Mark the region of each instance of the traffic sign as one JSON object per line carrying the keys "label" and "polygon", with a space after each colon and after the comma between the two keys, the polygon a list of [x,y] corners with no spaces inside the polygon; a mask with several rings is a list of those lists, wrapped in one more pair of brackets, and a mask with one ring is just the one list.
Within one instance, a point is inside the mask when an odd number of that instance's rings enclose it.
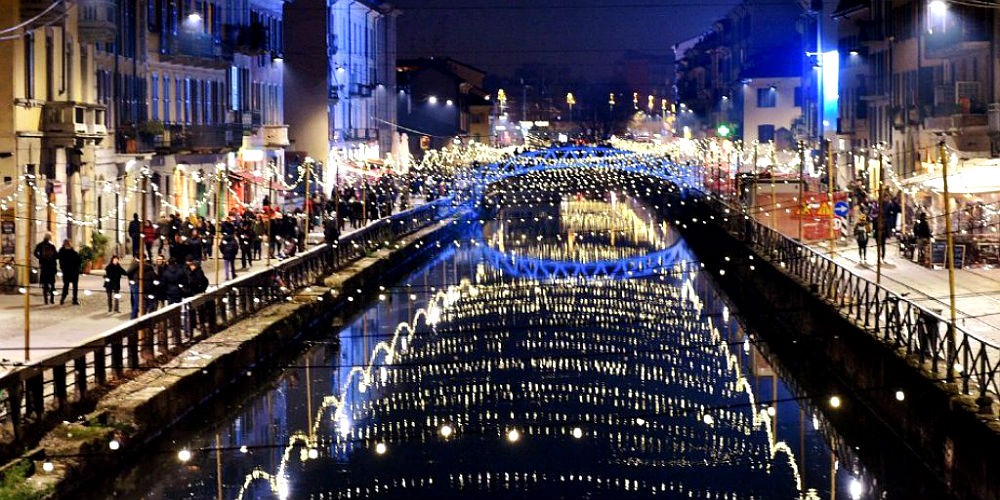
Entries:
{"label": "traffic sign", "polygon": [[845,201],[837,201],[834,206],[834,212],[837,216],[842,217],[846,217],[849,212],[849,204]]}

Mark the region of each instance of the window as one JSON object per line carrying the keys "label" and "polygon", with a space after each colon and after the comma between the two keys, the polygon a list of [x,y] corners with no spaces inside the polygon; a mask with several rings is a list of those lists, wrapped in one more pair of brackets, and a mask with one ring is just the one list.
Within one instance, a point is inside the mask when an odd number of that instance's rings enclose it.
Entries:
{"label": "window", "polygon": [[802,86],[796,86],[794,90],[794,106],[798,107],[802,107]]}
{"label": "window", "polygon": [[159,120],[159,78],[156,72],[151,75],[151,101],[152,109],[151,114],[152,120],[156,121]]}
{"label": "window", "polygon": [[770,108],[776,106],[776,100],[777,92],[774,87],[768,87],[770,88],[757,89],[757,107],[762,108]]}
{"label": "window", "polygon": [[25,46],[25,65],[24,69],[25,73],[25,97],[32,100],[35,96],[34,87],[35,74],[34,67],[34,34],[29,32],[25,36],[24,42]]}
{"label": "window", "polygon": [[191,124],[191,82],[190,78],[184,78],[184,124]]}
{"label": "window", "polygon": [[174,95],[175,101],[175,121],[178,123],[183,123],[183,90],[181,80],[178,76],[175,80],[175,91]]}
{"label": "window", "polygon": [[171,79],[168,75],[164,75],[163,82],[163,120],[165,123],[169,123],[171,114],[170,109],[171,105],[170,98],[170,87]]}
{"label": "window", "polygon": [[775,129],[774,125],[768,124],[758,125],[758,141],[762,142],[773,141],[775,133]]}

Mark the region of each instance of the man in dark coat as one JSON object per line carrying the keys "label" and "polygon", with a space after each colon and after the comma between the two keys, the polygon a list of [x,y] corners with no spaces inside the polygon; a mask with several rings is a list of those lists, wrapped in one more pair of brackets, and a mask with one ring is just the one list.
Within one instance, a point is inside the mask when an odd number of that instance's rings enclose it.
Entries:
{"label": "man in dark coat", "polygon": [[186,260],[186,277],[187,285],[185,289],[185,297],[193,296],[206,291],[208,287],[209,282],[199,262],[193,259]]}
{"label": "man in dark coat", "polygon": [[185,270],[177,263],[175,259],[171,258],[160,279],[165,293],[168,305],[180,302],[184,296],[187,285],[187,276]]}
{"label": "man in dark coat", "polygon": [[138,214],[134,212],[133,219],[128,223],[127,232],[132,244],[132,253],[133,257],[138,258],[140,241],[142,240],[142,236],[141,225]]}
{"label": "man in dark coat", "polygon": [[339,225],[336,216],[328,216],[324,228],[324,242],[332,245],[338,241],[340,233]]}
{"label": "man in dark coat", "polygon": [[80,305],[78,301],[78,284],[82,261],[80,256],[73,247],[69,239],[65,239],[62,247],[57,254],[57,258],[62,275],[63,286],[60,304],[64,304],[70,285],[72,285],[72,304],[76,305]]}
{"label": "man in dark coat", "polygon": [[52,234],[46,234],[42,242],[35,246],[34,255],[38,260],[40,269],[40,276],[39,280],[42,287],[44,304],[54,304],[54,298],[55,282],[57,271],[57,250],[54,244],[51,243]]}

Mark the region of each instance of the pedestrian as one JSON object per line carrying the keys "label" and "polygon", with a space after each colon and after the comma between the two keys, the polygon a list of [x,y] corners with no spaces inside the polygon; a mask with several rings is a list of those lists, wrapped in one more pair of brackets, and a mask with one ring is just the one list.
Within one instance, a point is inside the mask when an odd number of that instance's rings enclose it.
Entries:
{"label": "pedestrian", "polygon": [[917,250],[917,257],[918,263],[925,266],[929,265],[928,261],[929,251],[929,245],[932,235],[929,224],[927,220],[927,214],[922,211],[918,214],[918,219],[914,224],[913,232],[916,240]]}
{"label": "pedestrian", "polygon": [[127,230],[132,246],[132,253],[133,257],[138,258],[140,241],[141,241],[141,226],[138,213],[133,213],[133,217],[128,225]]}
{"label": "pedestrian", "polygon": [[186,259],[197,261],[201,261],[202,259],[204,243],[197,229],[192,229],[191,236],[186,242],[187,248],[187,252]]}
{"label": "pedestrian", "polygon": [[111,261],[105,268],[105,274],[104,287],[106,291],[108,312],[120,313],[120,305],[121,277],[127,274],[125,270],[120,263],[120,258],[116,255],[111,257]]}
{"label": "pedestrian", "polygon": [[858,246],[859,257],[863,263],[867,262],[866,257],[866,253],[869,236],[870,228],[867,217],[864,213],[860,213],[855,224],[854,233]]}
{"label": "pedestrian", "polygon": [[40,274],[39,281],[42,287],[43,297],[45,304],[54,304],[54,298],[55,282],[57,271],[57,250],[54,244],[51,243],[52,235],[48,232],[39,244],[35,246],[34,255],[39,261]]}
{"label": "pedestrian", "polygon": [[201,266],[199,261],[189,258],[186,262],[186,279],[185,296],[190,297],[204,292],[208,289],[209,282]]}
{"label": "pedestrian", "polygon": [[340,233],[338,221],[337,221],[335,216],[328,216],[325,223],[324,230],[324,239],[325,243],[332,245],[338,241]]}
{"label": "pedestrian", "polygon": [[231,234],[225,235],[220,244],[219,252],[223,259],[225,280],[228,280],[236,277],[235,266],[236,257],[239,250],[239,245],[236,240],[236,236]]}
{"label": "pedestrian", "polygon": [[140,300],[145,301],[145,306],[141,312],[145,314],[151,312],[156,309],[155,297],[157,285],[157,277],[153,267],[148,260],[143,260],[142,265],[141,282],[140,279],[140,260],[133,260],[126,272],[126,276],[129,284],[131,304],[130,319],[136,319],[140,314]]}
{"label": "pedestrian", "polygon": [[253,237],[252,241],[253,247],[253,256],[254,260],[261,260],[262,256],[262,243],[265,233],[265,225],[261,217],[253,217],[252,226]]}
{"label": "pedestrian", "polygon": [[80,256],[73,247],[69,239],[65,239],[62,247],[57,254],[60,270],[62,273],[63,286],[60,304],[64,304],[70,286],[72,286],[72,305],[80,305],[78,301],[78,284],[82,261]]}
{"label": "pedestrian", "polygon": [[185,271],[177,262],[174,258],[170,258],[166,267],[160,280],[164,288],[167,304],[179,303],[184,296],[187,285],[187,275]]}
{"label": "pedestrian", "polygon": [[151,221],[147,219],[143,223],[142,231],[144,246],[145,244],[145,259],[149,259],[151,257],[153,244],[157,239],[158,235],[157,229],[153,225]]}

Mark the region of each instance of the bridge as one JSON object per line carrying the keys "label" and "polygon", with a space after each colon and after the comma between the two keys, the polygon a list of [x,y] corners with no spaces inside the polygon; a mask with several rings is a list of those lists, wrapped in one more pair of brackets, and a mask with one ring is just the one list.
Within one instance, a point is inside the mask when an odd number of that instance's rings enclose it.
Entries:
{"label": "bridge", "polygon": [[677,186],[681,197],[685,197],[693,190],[700,191],[703,184],[696,166],[679,164],[664,156],[645,153],[640,153],[602,146],[560,146],[526,152],[504,161],[476,167],[472,172],[475,194],[480,195],[484,192],[486,187],[509,178],[519,177],[535,173],[564,170],[594,170],[626,172],[660,179]]}

